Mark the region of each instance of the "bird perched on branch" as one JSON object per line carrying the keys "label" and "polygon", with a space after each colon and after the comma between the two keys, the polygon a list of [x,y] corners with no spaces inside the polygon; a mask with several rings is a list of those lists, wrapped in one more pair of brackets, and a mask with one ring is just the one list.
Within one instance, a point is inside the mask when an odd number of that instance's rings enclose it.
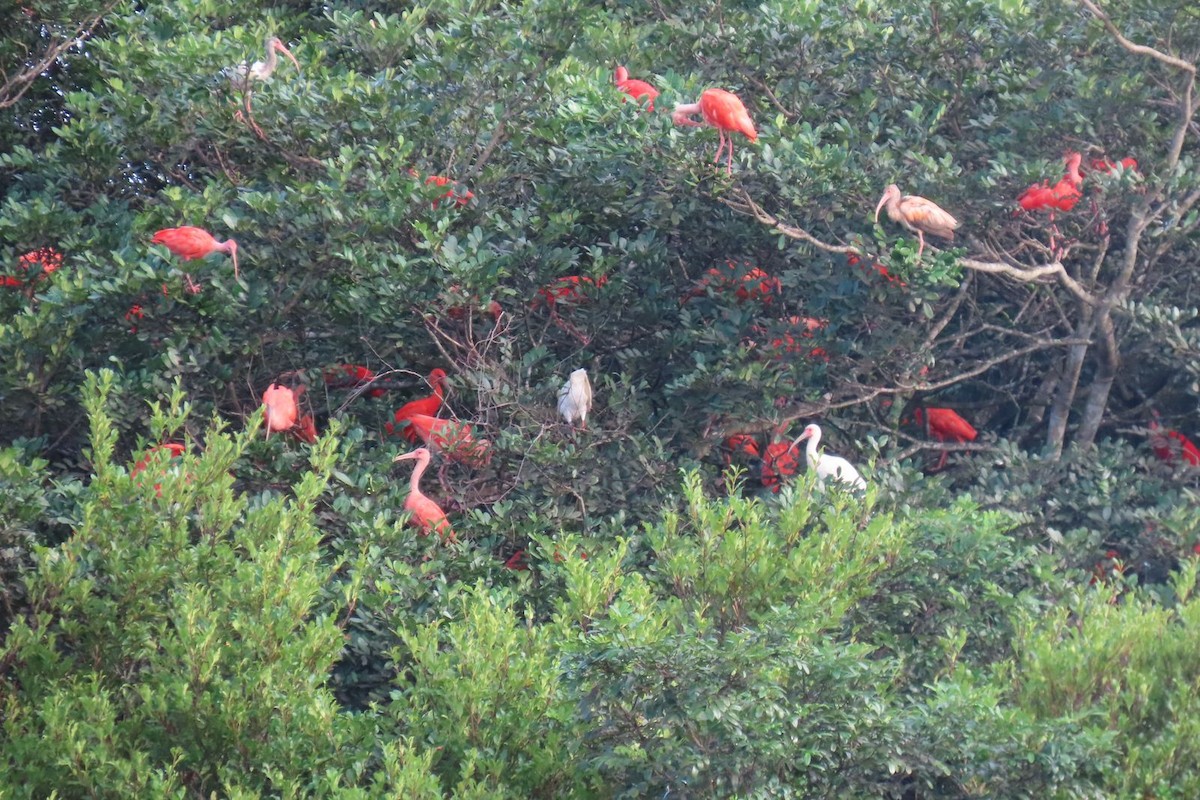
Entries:
{"label": "bird perched on branch", "polygon": [[639,101],[643,97],[648,97],[647,111],[654,112],[654,100],[659,96],[659,91],[652,85],[646,81],[630,78],[628,71],[624,66],[617,66],[614,75],[614,82],[618,90]]}
{"label": "bird perched on branch", "polygon": [[[717,128],[719,132],[719,147],[713,162],[718,163],[722,150],[728,145],[727,175],[732,175],[733,133],[740,132],[752,142],[756,141],[758,134],[746,108],[735,94],[719,88],[705,89],[696,103],[676,105],[672,115],[672,120],[675,125],[700,127],[706,125]],[[703,123],[694,121],[691,116],[702,113],[704,119]]]}
{"label": "bird perched on branch", "polygon": [[582,428],[586,429],[586,417],[592,406],[593,392],[586,369],[580,368],[573,371],[558,393],[558,412],[568,424],[574,426],[577,420]]}
{"label": "bird perched on branch", "polygon": [[268,80],[278,66],[278,53],[282,53],[290,59],[296,68],[300,69],[299,63],[291,52],[278,36],[269,36],[264,40],[265,60],[254,61],[251,65],[247,60],[226,70],[232,86],[236,91],[243,91],[251,87],[254,82],[260,82]]}
{"label": "bird perched on branch", "polygon": [[396,456],[393,461],[416,460],[417,462],[410,479],[410,491],[403,508],[410,513],[412,523],[420,529],[423,535],[427,535],[431,530],[436,532],[445,540],[455,541],[456,538],[445,513],[438,504],[423,493],[420,488],[420,480],[430,463],[431,455],[429,449],[422,447],[408,453]]}
{"label": "bird perched on branch", "polygon": [[[219,241],[204,229],[192,225],[158,230],[152,237],[152,243],[165,245],[169,251],[185,261],[202,259],[216,252],[227,254],[232,261],[235,271],[235,279],[240,278],[237,256],[238,245],[234,239]],[[194,282],[189,274],[185,273],[190,291],[198,292],[200,287]]]}
{"label": "bird perched on branch", "polygon": [[440,409],[445,395],[445,383],[447,376],[444,370],[436,368],[428,375],[428,383],[433,390],[431,395],[411,401],[394,412],[394,421],[385,424],[385,430],[389,435],[400,429],[402,434],[410,442],[415,443],[419,436],[410,424],[413,417],[419,415],[436,416]]}
{"label": "bird perched on branch", "polygon": [[856,490],[865,490],[866,482],[852,465],[845,458],[819,452],[818,448],[822,433],[820,427],[815,424],[808,424],[800,436],[791,443],[792,448],[807,438],[806,461],[809,470],[814,470],[822,487],[831,478],[845,487]]}
{"label": "bird perched on branch", "polygon": [[462,463],[475,468],[482,468],[490,462],[492,455],[489,440],[474,438],[470,424],[453,420],[437,418],[421,414],[415,414],[410,417],[411,429],[432,450],[443,453],[448,460]]}
{"label": "bird perched on branch", "polygon": [[[962,443],[973,441],[977,438],[977,431],[971,424],[952,409],[931,407],[924,409],[918,409],[914,411],[913,416],[916,423],[923,426],[928,418],[928,432],[932,437],[941,442],[948,441]],[[943,450],[935,470],[939,470],[944,467],[949,453]]]}
{"label": "bird perched on branch", "polygon": [[924,234],[928,233],[950,241],[954,240],[954,231],[960,224],[954,217],[931,201],[923,197],[911,195],[902,195],[896,183],[887,186],[875,210],[875,221],[878,222],[880,210],[886,207],[889,218],[900,223],[909,230],[918,234],[919,244],[917,259],[919,261],[925,245]]}

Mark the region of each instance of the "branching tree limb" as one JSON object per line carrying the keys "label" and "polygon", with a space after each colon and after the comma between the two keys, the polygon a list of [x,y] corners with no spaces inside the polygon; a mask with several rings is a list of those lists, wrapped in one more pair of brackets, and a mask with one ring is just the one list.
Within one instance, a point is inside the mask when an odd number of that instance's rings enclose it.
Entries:
{"label": "branching tree limb", "polygon": [[70,36],[57,40],[52,39],[46,50],[31,64],[27,64],[12,75],[0,68],[0,72],[3,82],[0,86],[0,109],[8,108],[16,104],[27,92],[38,78],[44,73],[71,47],[91,34],[107,15],[117,4],[118,0],[112,0],[87,20],[77,25]]}

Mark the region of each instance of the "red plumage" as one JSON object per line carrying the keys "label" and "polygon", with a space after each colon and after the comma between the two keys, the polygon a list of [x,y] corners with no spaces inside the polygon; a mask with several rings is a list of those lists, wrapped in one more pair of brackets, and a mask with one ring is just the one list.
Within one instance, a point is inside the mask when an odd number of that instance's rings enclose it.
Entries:
{"label": "red plumage", "polygon": [[428,375],[428,382],[434,391],[431,395],[411,401],[394,412],[394,422],[385,424],[385,431],[389,434],[394,434],[397,429],[401,429],[402,434],[408,441],[413,443],[417,441],[418,435],[410,423],[413,417],[417,415],[436,416],[441,407],[445,393],[445,384],[446,374],[444,370],[436,368]]}
{"label": "red plumage", "polygon": [[627,69],[623,66],[618,66],[615,72],[614,81],[617,89],[637,100],[643,97],[649,97],[647,111],[654,111],[654,100],[659,96],[659,91],[651,84],[642,80],[629,78]]}
{"label": "red plumage", "polygon": [[758,134],[746,108],[737,95],[719,88],[711,88],[704,91],[699,100],[700,110],[708,124],[727,132],[740,132],[753,142],[757,140]]}
{"label": "red plumage", "polygon": [[183,226],[158,230],[151,239],[152,243],[165,245],[168,250],[185,261],[190,260],[202,259],[215,252],[221,252],[229,255],[235,268],[235,276],[238,276],[237,243],[232,239],[221,242],[205,230],[194,226]]}

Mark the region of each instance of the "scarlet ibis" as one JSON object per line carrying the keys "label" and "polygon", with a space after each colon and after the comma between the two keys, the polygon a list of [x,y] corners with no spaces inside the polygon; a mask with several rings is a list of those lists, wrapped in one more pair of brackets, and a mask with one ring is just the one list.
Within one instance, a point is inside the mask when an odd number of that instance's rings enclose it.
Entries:
{"label": "scarlet ibis", "polygon": [[[64,259],[63,255],[53,247],[47,246],[26,253],[18,258],[18,265],[28,280],[31,269],[37,271],[33,276],[33,282],[37,283],[43,280],[62,266]],[[20,288],[24,285],[24,281],[21,277],[13,276],[0,276],[0,286],[10,288]]]}
{"label": "scarlet ibis", "polygon": [[489,441],[485,439],[476,440],[468,423],[445,419],[441,419],[421,414],[415,414],[410,417],[411,427],[426,445],[433,450],[441,452],[450,460],[478,468],[489,464],[492,455]]}
{"label": "scarlet ibis", "polygon": [[138,329],[137,325],[137,321],[142,319],[145,315],[143,307],[138,304],[133,304],[130,308],[124,315],[124,319],[130,323],[129,333],[136,334]]}
{"label": "scarlet ibis", "polygon": [[1018,198],[1018,203],[1023,210],[1030,211],[1049,208],[1052,218],[1054,209],[1069,211],[1074,208],[1081,196],[1082,176],[1079,170],[1083,156],[1077,152],[1070,152],[1064,158],[1067,174],[1051,188],[1046,181],[1030,186]]}
{"label": "scarlet ibis", "polygon": [[265,53],[265,60],[255,61],[252,65],[247,62],[243,62],[228,71],[230,81],[234,89],[238,91],[243,91],[249,88],[253,83],[268,80],[278,66],[278,53],[282,53],[290,59],[298,70],[300,69],[298,61],[278,37],[269,35],[264,41]]}
{"label": "scarlet ibis", "polygon": [[[342,388],[346,386],[353,388],[376,379],[376,373],[362,365],[348,364],[340,364],[325,371],[323,376],[326,384],[332,388]],[[386,390],[381,388],[374,388],[366,392],[370,397],[378,398],[386,395]]]}
{"label": "scarlet ibis", "polygon": [[[745,106],[735,94],[719,88],[709,88],[704,91],[696,103],[676,105],[672,115],[672,120],[675,125],[700,127],[705,124],[717,128],[719,132],[719,146],[713,163],[718,163],[722,150],[728,145],[727,175],[732,175],[733,133],[740,132],[752,142],[756,142],[758,134]],[[697,122],[690,117],[698,113],[703,115],[704,123]]]}
{"label": "scarlet ibis", "polygon": [[790,444],[793,448],[801,441],[807,439],[806,458],[808,469],[815,470],[822,488],[830,477],[850,489],[865,490],[866,483],[859,473],[846,459],[817,451],[822,434],[820,427],[816,424],[808,424],[800,435]]}
{"label": "scarlet ibis", "polygon": [[268,438],[271,431],[281,432],[289,430],[296,424],[299,414],[297,395],[304,389],[296,390],[273,383],[263,393],[262,400],[266,410],[265,438]]}
{"label": "scarlet ibis", "polygon": [[[458,206],[464,206],[475,197],[473,192],[447,177],[439,175],[430,175],[425,180],[425,185],[435,185],[441,187],[450,186],[442,198],[454,198]],[[433,209],[437,209],[440,203],[440,199],[435,199],[432,204]]]}
{"label": "scarlet ibis", "polygon": [[1126,157],[1115,163],[1105,159],[1092,159],[1089,165],[1091,169],[1112,174],[1117,173],[1118,167],[1126,171],[1136,171],[1138,166],[1137,160],[1131,157]]}
{"label": "scarlet ibis", "polygon": [[659,91],[651,84],[642,80],[629,78],[628,70],[623,66],[617,66],[614,75],[614,82],[618,90],[638,100],[643,97],[650,98],[646,110],[654,112],[654,100],[659,96]]}
{"label": "scarlet ibis", "polygon": [[431,530],[435,531],[445,540],[455,541],[456,538],[445,513],[438,504],[423,493],[420,488],[420,480],[429,465],[431,457],[430,449],[420,447],[408,453],[396,456],[393,461],[416,460],[417,462],[410,478],[410,489],[403,508],[410,513],[411,522],[420,529],[422,535],[427,535]]}
{"label": "scarlet ibis", "polygon": [[288,430],[288,433],[298,440],[310,444],[316,443],[317,439],[317,434],[314,418],[312,414],[306,414],[299,417],[295,425]]}
{"label": "scarlet ibis", "polygon": [[726,438],[722,444],[725,451],[724,459],[727,466],[731,463],[733,456],[738,455],[751,458],[760,458],[759,444],[756,438],[750,434],[738,433]]}
{"label": "scarlet ibis", "polygon": [[[924,426],[927,416],[929,435],[941,442],[954,442],[963,443],[973,441],[977,438],[977,431],[972,425],[952,409],[931,407],[915,410],[913,416],[916,424]],[[948,451],[942,451],[936,470],[943,469],[948,456]]]}
{"label": "scarlet ibis", "polygon": [[536,308],[543,303],[553,311],[559,302],[572,303],[581,301],[586,295],[582,290],[585,286],[595,288],[603,287],[607,282],[607,276],[602,275],[595,279],[588,276],[571,275],[559,278],[539,289],[530,303],[530,308]]}
{"label": "scarlet ibis", "polygon": [[761,269],[746,263],[740,265],[732,260],[727,260],[724,267],[712,267],[700,279],[692,290],[684,297],[684,301],[693,298],[702,296],[710,285],[719,293],[732,291],[734,297],[741,303],[752,299],[769,305],[774,295],[782,293],[782,285],[778,278],[771,276]]}
{"label": "scarlet ibis", "polygon": [[397,428],[402,428],[402,433],[408,441],[415,443],[418,437],[417,433],[410,424],[412,417],[416,415],[436,416],[444,400],[446,375],[445,371],[440,368],[436,368],[430,372],[427,381],[433,391],[432,395],[411,401],[394,412],[394,423],[385,423],[385,430],[389,435],[394,433]]}
{"label": "scarlet ibis", "polygon": [[[226,253],[231,258],[235,271],[235,278],[240,278],[237,256],[237,243],[233,238],[222,242],[217,240],[204,229],[192,225],[158,230],[151,239],[152,243],[165,245],[169,251],[185,261],[202,259],[216,252]],[[192,280],[190,275],[186,275],[191,291],[198,291],[199,287]]]}
{"label": "scarlet ibis", "polygon": [[[168,453],[168,459],[172,459],[182,457],[186,451],[186,445],[179,443],[167,443],[155,446],[146,451],[142,459],[137,462],[130,472],[131,477],[136,476],[142,472],[149,466],[154,454],[160,451],[164,451]],[[157,496],[161,496],[161,483],[156,483],[154,486]]]}
{"label": "scarlet ibis", "polygon": [[923,235],[927,233],[953,241],[954,231],[960,224],[954,217],[931,201],[923,197],[912,195],[903,195],[896,184],[888,185],[875,210],[875,221],[878,222],[880,210],[886,207],[889,218],[900,223],[909,230],[918,234],[920,244],[917,256],[919,262],[925,244]]}
{"label": "scarlet ibis", "polygon": [[1160,433],[1161,429],[1157,421],[1152,420],[1149,425],[1151,432],[1151,445],[1156,457],[1165,462],[1172,463],[1181,456],[1186,463],[1195,466],[1200,466],[1200,449],[1185,435],[1175,430],[1167,430]]}
{"label": "scarlet ibis", "polygon": [[890,283],[896,284],[902,288],[907,287],[906,283],[898,278],[891,275],[886,266],[877,262],[872,264],[870,268],[855,254],[847,254],[847,261],[850,266],[859,266],[865,273],[872,269]]}
{"label": "scarlet ibis", "polygon": [[784,479],[794,477],[799,471],[798,453],[793,446],[786,441],[769,443],[762,457],[761,476],[761,481],[764,487],[768,488],[774,493],[779,493]]}
{"label": "scarlet ibis", "polygon": [[582,428],[586,429],[586,417],[592,405],[593,394],[590,382],[586,369],[580,368],[573,371],[558,393],[558,412],[572,428],[577,420]]}

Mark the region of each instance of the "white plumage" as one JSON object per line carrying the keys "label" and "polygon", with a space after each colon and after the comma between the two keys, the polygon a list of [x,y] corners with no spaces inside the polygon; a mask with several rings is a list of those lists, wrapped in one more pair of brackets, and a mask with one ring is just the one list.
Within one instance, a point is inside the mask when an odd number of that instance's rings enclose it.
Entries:
{"label": "white plumage", "polygon": [[580,368],[573,371],[566,382],[559,391],[558,398],[558,411],[567,423],[574,426],[577,419],[580,426],[586,429],[586,417],[591,408],[593,393],[586,369]]}
{"label": "white plumage", "polygon": [[809,424],[802,433],[792,444],[793,448],[802,440],[809,439],[806,451],[806,462],[809,469],[815,471],[822,488],[830,477],[848,488],[856,490],[866,490],[866,483],[859,473],[846,459],[817,451],[822,434],[820,427],[815,424]]}
{"label": "white plumage", "polygon": [[265,39],[266,60],[255,61],[252,65],[246,61],[227,71],[234,90],[243,91],[256,81],[264,81],[270,78],[278,64],[277,52],[283,52],[299,70],[299,63],[278,37],[272,36]]}

